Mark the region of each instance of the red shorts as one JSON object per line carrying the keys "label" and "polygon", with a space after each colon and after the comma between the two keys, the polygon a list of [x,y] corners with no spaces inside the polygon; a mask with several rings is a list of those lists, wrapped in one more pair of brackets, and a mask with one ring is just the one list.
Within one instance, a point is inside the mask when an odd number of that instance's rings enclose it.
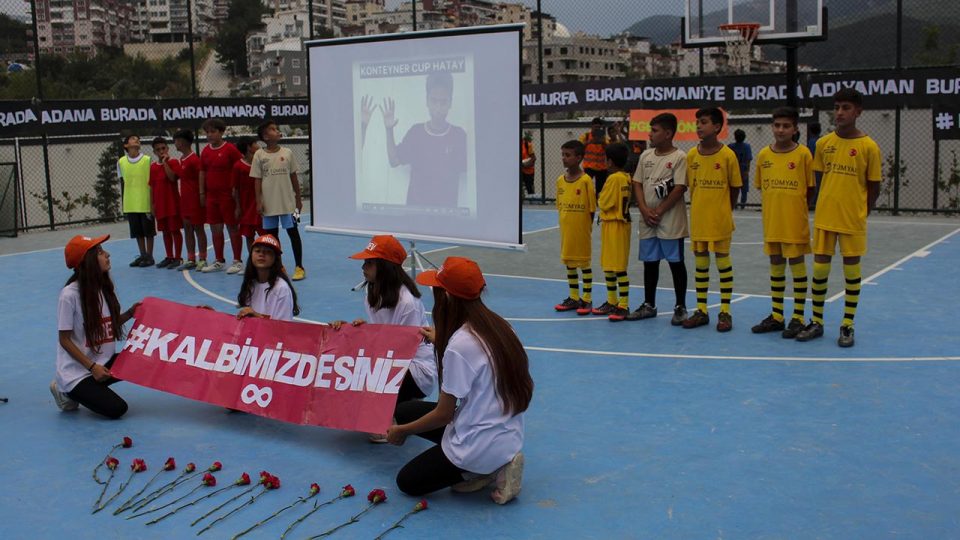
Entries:
{"label": "red shorts", "polygon": [[156,230],[163,232],[170,232],[182,229],[182,217],[176,215],[160,218],[156,218]]}
{"label": "red shorts", "polygon": [[205,210],[200,204],[199,191],[188,187],[183,183],[181,183],[180,204],[180,211],[183,219],[188,220],[191,225],[201,225],[205,222],[206,216]]}
{"label": "red shorts", "polygon": [[214,193],[206,193],[206,222],[209,224],[216,224],[237,225],[237,219],[235,213],[235,202],[230,192]]}
{"label": "red shorts", "polygon": [[251,238],[255,236],[266,234],[266,231],[258,225],[244,224],[239,224],[239,234],[243,237]]}

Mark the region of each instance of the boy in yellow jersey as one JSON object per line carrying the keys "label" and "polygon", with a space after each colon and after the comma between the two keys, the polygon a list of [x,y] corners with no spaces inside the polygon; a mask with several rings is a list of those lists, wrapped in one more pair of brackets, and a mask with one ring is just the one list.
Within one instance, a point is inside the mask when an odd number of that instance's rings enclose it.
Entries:
{"label": "boy in yellow jersey", "polygon": [[[580,167],[584,154],[584,145],[575,139],[561,145],[562,163],[566,172],[556,180],[556,201],[558,212],[561,243],[561,260],[566,267],[569,287],[569,297],[554,307],[557,312],[576,310],[578,315],[587,315],[592,313],[592,247],[591,240],[593,216],[596,209],[596,197],[593,181]],[[578,267],[581,273],[583,282],[583,295],[580,294],[580,285],[578,277]]]}
{"label": "boy in yellow jersey", "polygon": [[593,315],[607,315],[609,320],[613,322],[623,321],[629,314],[629,279],[627,273],[630,245],[630,220],[629,205],[631,194],[631,178],[623,171],[629,157],[629,150],[624,143],[615,143],[605,147],[606,167],[609,173],[598,199],[598,207],[601,226],[601,265],[604,272],[607,289],[607,301],[599,307],[593,309]]}
{"label": "boy in yellow jersey", "polygon": [[[815,186],[810,150],[794,141],[794,136],[798,131],[799,114],[793,107],[780,107],[772,112],[774,144],[761,149],[756,160],[755,187],[761,192],[764,241],[764,252],[769,256],[772,314],[751,329],[753,333],[781,332],[782,338],[793,339],[804,327],[804,310],[808,284],[805,257],[810,252],[809,237],[808,208],[813,201]],[[786,263],[789,263],[793,280],[793,314],[788,325],[784,320],[784,296],[786,285]]]}
{"label": "boy in yellow jersey", "polygon": [[122,210],[128,221],[131,238],[136,238],[139,254],[128,266],[132,267],[148,267],[156,264],[152,254],[156,230],[152,213],[151,196],[149,184],[151,157],[140,152],[141,146],[139,137],[135,135],[127,135],[124,140],[125,154],[117,162],[117,172],[121,182]]}
{"label": "boy in yellow jersey", "polygon": [[687,179],[686,153],[674,146],[673,141],[678,123],[676,116],[670,113],[661,113],[651,118],[649,138],[651,148],[643,152],[640,156],[633,187],[642,219],[638,229],[639,243],[639,259],[643,262],[645,299],[642,305],[628,316],[627,320],[637,320],[657,317],[656,291],[659,279],[660,261],[665,259],[669,266],[674,286],[675,302],[671,325],[680,326],[687,317],[686,294],[688,278],[684,260],[684,239],[689,235],[684,194],[687,189]]}
{"label": "boy in yellow jersey", "polygon": [[707,295],[709,280],[709,254],[714,253],[720,281],[721,309],[716,327],[718,332],[729,332],[732,328],[732,317],[730,313],[730,304],[733,288],[733,268],[729,257],[731,240],[734,227],[732,211],[738,199],[739,190],[742,184],[737,158],[734,152],[717,140],[724,121],[723,114],[718,108],[710,107],[696,111],[697,125],[696,130],[701,143],[689,151],[687,157],[687,179],[691,195],[691,214],[690,218],[692,251],[695,257],[695,273],[697,308],[681,325],[685,328],[690,329],[708,324]]}
{"label": "boy in yellow jersey", "polygon": [[859,298],[861,282],[860,257],[867,252],[867,216],[874,207],[880,190],[881,174],[881,159],[878,144],[856,127],[856,121],[862,112],[862,94],[851,88],[843,88],[834,95],[834,111],[836,130],[817,141],[812,168],[823,173],[815,211],[813,245],[814,259],[812,293],[812,322],[797,335],[797,341],[806,341],[823,336],[823,311],[832,256],[838,243],[843,260],[843,271],[845,279],[845,307],[837,344],[842,347],[854,346],[854,320]]}

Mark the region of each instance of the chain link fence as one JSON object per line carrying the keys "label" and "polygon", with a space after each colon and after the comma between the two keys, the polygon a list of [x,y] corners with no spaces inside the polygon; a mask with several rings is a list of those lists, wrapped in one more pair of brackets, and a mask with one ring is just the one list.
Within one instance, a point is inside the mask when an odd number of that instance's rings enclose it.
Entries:
{"label": "chain link fence", "polygon": [[[523,83],[531,85],[602,79],[664,79],[729,75],[719,63],[699,60],[718,51],[680,48],[682,0],[593,0],[587,3],[562,0],[407,0],[86,0],[0,0],[0,101],[82,100],[90,104],[125,99],[189,99],[201,104],[209,98],[302,98],[308,92],[305,40],[337,36],[364,35],[487,24],[524,22]],[[861,2],[825,0],[829,13],[829,40],[801,46],[797,54],[801,71],[907,70],[927,66],[960,67],[960,3],[949,0],[875,0],[867,10]],[[119,123],[109,133],[93,136],[0,138],[0,163],[11,163],[17,189],[6,195],[0,213],[17,212],[16,229],[50,228],[117,217],[116,180],[110,168],[122,153],[118,135],[125,127]],[[960,141],[934,141],[931,109],[866,110],[859,125],[878,142],[884,154],[884,182],[878,206],[891,212],[960,212]],[[536,189],[526,202],[548,204],[554,199],[554,179],[561,174],[559,146],[587,131],[591,117],[622,118],[630,111],[604,109],[527,116],[521,129],[532,132],[536,163]],[[773,140],[763,110],[729,108],[731,131],[742,128],[755,151]],[[769,45],[756,48],[754,70],[771,73],[785,72],[784,47]],[[830,111],[804,111],[802,137],[813,122],[831,130]],[[284,139],[309,163],[306,136]],[[304,134],[305,126],[285,126],[289,135]],[[153,137],[171,132],[140,133],[145,144]],[[249,128],[231,128],[231,136],[245,135]],[[751,189],[747,202],[758,204],[757,193]]]}

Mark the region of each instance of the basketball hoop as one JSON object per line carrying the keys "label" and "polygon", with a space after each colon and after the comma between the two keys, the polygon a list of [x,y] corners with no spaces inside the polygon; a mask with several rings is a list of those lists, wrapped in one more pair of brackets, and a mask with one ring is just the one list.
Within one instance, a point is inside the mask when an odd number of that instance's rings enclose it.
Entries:
{"label": "basketball hoop", "polygon": [[718,26],[724,40],[731,70],[743,73],[749,72],[752,56],[752,46],[759,32],[761,25],[757,23],[729,23]]}

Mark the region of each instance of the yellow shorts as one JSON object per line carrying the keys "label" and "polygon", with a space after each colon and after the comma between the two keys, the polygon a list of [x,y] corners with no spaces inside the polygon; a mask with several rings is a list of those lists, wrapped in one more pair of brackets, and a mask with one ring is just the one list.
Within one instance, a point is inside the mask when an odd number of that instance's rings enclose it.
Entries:
{"label": "yellow shorts", "polygon": [[601,226],[601,268],[605,271],[623,272],[627,270],[630,249],[631,223],[620,221],[602,221]]}
{"label": "yellow shorts", "polygon": [[562,264],[569,268],[578,268],[582,269],[591,268],[591,260],[587,259],[561,259]]}
{"label": "yellow shorts", "polygon": [[723,240],[703,241],[691,240],[692,253],[702,253],[707,252],[728,254],[730,253],[731,239],[728,238]]}
{"label": "yellow shorts", "polygon": [[815,255],[827,255],[832,256],[835,252],[835,246],[839,242],[841,255],[847,257],[858,257],[867,253],[867,237],[865,234],[861,235],[854,235],[841,233],[815,228],[813,236],[813,251]]}
{"label": "yellow shorts", "polygon": [[787,259],[793,259],[811,253],[810,242],[803,243],[764,242],[764,253],[769,256],[775,255],[779,255]]}

